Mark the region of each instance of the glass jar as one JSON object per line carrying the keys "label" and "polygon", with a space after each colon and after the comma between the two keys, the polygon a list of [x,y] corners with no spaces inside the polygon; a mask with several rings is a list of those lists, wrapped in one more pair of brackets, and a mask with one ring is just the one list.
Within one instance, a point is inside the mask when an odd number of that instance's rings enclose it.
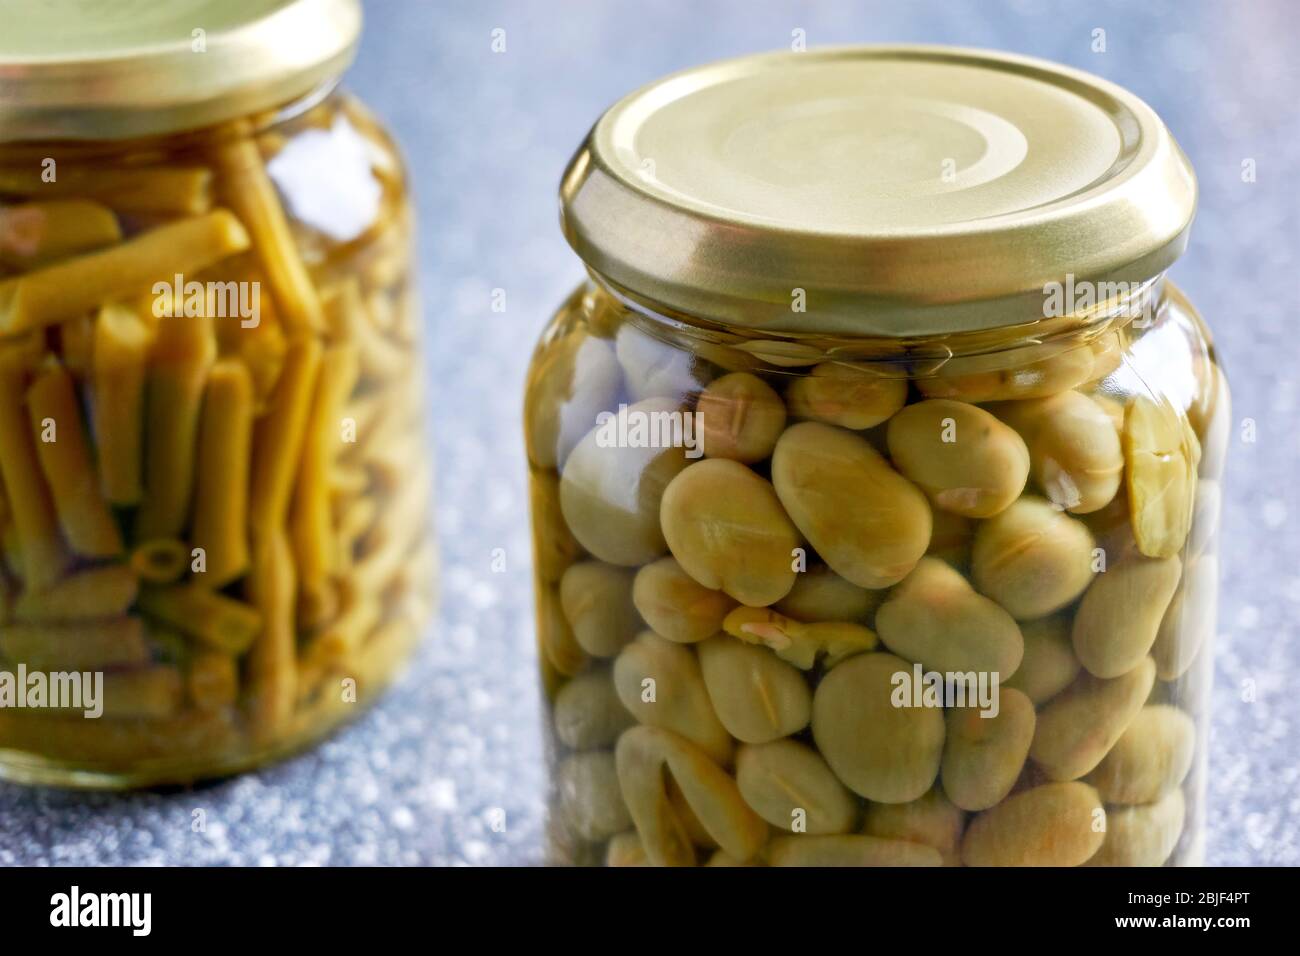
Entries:
{"label": "glass jar", "polygon": [[550,857],[554,863],[841,865],[1184,865],[1201,861],[1207,719],[1217,584],[1216,537],[1229,412],[1227,388],[1206,326],[1164,273],[1184,248],[1196,201],[1192,170],[1158,117],[1131,94],[1086,74],[1023,57],[939,48],[868,47],[740,59],[681,73],[628,96],[597,122],[562,183],[564,231],[591,274],[546,327],[529,371],[525,408],[535,551],[538,638],[552,767]]}
{"label": "glass jar", "polygon": [[[241,770],[302,748],[360,710],[394,675],[430,615],[436,558],[427,515],[432,482],[422,427],[418,310],[411,277],[411,211],[401,159],[390,137],[358,101],[334,88],[360,35],[356,0],[203,3],[134,14],[125,33],[111,5],[45,4],[35,22],[4,24],[0,78],[0,777],[31,783],[103,787],[181,783]],[[49,31],[50,17],[66,19],[74,28]]]}

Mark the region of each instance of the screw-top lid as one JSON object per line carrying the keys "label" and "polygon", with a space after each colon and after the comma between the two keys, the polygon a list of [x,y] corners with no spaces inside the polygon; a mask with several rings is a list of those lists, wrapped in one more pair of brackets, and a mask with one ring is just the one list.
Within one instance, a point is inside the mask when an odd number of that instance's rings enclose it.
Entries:
{"label": "screw-top lid", "polygon": [[993,328],[1041,319],[1048,283],[1140,283],[1157,275],[1182,253],[1197,199],[1192,167],[1159,117],[1140,98],[1096,76],[1048,62],[996,52],[939,47],[887,46],[757,55],[708,65],[666,77],[622,99],[601,117],[570,164],[561,186],[563,230],[574,250],[614,288],[659,307],[729,324],[779,331],[913,336]]}
{"label": "screw-top lid", "polygon": [[200,127],[271,108],[301,96],[343,72],[352,59],[360,30],[361,10],[356,0],[0,0],[0,142],[51,139],[121,139]]}

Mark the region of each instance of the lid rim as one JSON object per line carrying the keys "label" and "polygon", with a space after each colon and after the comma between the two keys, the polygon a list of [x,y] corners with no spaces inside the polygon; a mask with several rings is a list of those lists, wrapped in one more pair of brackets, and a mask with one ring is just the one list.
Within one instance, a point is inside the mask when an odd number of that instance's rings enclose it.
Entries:
{"label": "lid rim", "polygon": [[0,54],[0,144],[50,140],[109,141],[184,132],[220,123],[295,100],[346,71],[357,53],[362,16],[359,0],[291,0],[271,10],[258,6],[255,18],[209,31],[204,52],[195,52],[190,37],[110,47],[102,50],[53,52],[32,56]]}

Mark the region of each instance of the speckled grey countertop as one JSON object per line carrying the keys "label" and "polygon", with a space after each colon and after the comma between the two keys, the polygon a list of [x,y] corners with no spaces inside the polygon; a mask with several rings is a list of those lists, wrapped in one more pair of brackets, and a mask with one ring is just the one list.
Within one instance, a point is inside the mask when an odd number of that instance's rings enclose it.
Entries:
{"label": "speckled grey countertop", "polygon": [[[1300,421],[1300,132],[1297,128],[1300,53],[1292,2],[1160,2],[814,2],[659,0],[655,2],[370,0],[367,34],[349,82],[395,129],[414,171],[422,220],[420,251],[439,462],[438,506],[444,569],[442,614],[407,677],[379,706],[314,752],[264,771],[198,790],[167,794],[87,795],[0,785],[0,864],[526,864],[541,859],[543,769],[538,728],[520,409],[521,382],[534,339],[551,310],[582,273],[557,228],[555,190],[565,162],[599,112],[622,93],[673,69],[724,56],[789,46],[793,29],[805,30],[810,45],[862,41],[935,42],[1001,48],[1048,57],[1096,72],[1133,89],[1161,112],[1197,168],[1203,195],[1190,250],[1172,272],[1213,325],[1233,385],[1235,419],[1256,422],[1257,442],[1233,441],[1225,512],[1224,569],[1211,740],[1207,862],[1214,864],[1300,864],[1300,502]],[[491,289],[506,289],[506,313],[490,310]],[[1257,182],[1241,182],[1244,159],[1256,160]],[[1106,53],[1091,52],[1094,29],[1106,30]],[[489,48],[495,28],[505,29],[506,52]],[[504,574],[491,570],[496,547],[507,554]],[[205,832],[192,831],[193,810],[205,810]],[[491,825],[504,810],[504,831]]]}

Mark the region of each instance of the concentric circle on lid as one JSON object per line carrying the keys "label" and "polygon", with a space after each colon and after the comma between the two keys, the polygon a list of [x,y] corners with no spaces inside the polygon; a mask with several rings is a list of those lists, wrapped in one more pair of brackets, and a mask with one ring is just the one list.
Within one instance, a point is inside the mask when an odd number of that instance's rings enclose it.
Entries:
{"label": "concentric circle on lid", "polygon": [[352,59],[360,32],[361,8],[356,0],[0,0],[0,142],[53,139],[124,139],[196,128],[275,107],[304,95],[343,72]]}
{"label": "concentric circle on lid", "polygon": [[1053,282],[1140,283],[1163,271],[1182,251],[1195,206],[1195,180],[1187,160],[1160,119],[1142,100],[1105,80],[1063,66],[1007,54],[937,47],[859,47],[751,56],[681,72],[625,97],[600,118],[568,169],[561,187],[565,236],[588,265],[620,290],[665,308],[722,322],[789,332],[925,335],[1017,324],[1043,316],[1044,285]]}

